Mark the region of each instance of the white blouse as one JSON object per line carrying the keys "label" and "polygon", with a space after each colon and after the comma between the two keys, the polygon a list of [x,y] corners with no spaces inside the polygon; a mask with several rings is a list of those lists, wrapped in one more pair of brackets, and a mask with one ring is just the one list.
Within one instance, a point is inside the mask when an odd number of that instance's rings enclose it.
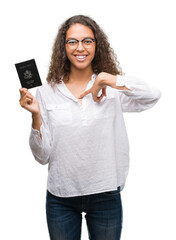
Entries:
{"label": "white blouse", "polygon": [[[154,106],[160,97],[160,91],[154,87],[137,78],[117,75],[116,86],[126,86],[130,90],[119,90],[107,86],[106,95],[99,103],[94,101],[90,93],[82,99],[82,105],[73,95],[66,86],[63,81],[53,87],[47,83],[37,89],[36,96],[40,105],[42,125],[39,131],[32,128],[29,140],[30,147],[35,158],[41,164],[48,164],[48,174],[47,189],[54,195],[62,197],[71,197],[99,193],[114,190],[119,186],[123,189],[128,172],[129,166],[129,145],[123,116],[123,112],[139,112],[150,108]],[[93,74],[87,86],[87,91],[93,84],[97,75]],[[39,136],[41,131],[42,139]]]}

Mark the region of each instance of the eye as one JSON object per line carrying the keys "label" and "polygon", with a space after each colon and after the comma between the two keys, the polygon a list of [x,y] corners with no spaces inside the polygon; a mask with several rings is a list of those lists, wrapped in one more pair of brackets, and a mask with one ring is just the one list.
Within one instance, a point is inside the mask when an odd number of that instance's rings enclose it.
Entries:
{"label": "eye", "polygon": [[83,43],[84,41],[84,44],[88,45],[93,43],[93,40],[91,39],[84,39]]}
{"label": "eye", "polygon": [[71,39],[69,40],[68,41],[69,46],[70,45],[74,45],[77,44],[77,40]]}

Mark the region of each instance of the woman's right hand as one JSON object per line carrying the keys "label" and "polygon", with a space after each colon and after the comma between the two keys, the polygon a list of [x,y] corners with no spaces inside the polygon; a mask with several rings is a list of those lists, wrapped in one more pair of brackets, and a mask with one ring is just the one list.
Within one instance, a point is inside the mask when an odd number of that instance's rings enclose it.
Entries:
{"label": "woman's right hand", "polygon": [[40,108],[38,100],[27,90],[29,89],[23,88],[19,89],[21,97],[19,101],[21,106],[22,107],[29,111],[34,115],[38,115],[40,112]]}

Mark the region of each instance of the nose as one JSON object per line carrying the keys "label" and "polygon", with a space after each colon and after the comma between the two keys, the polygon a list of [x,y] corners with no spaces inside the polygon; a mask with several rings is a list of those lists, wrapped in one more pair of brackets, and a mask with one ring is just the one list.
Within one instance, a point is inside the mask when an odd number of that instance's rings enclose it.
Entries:
{"label": "nose", "polygon": [[78,43],[77,50],[82,51],[84,51],[85,47],[84,49],[83,44],[80,40]]}

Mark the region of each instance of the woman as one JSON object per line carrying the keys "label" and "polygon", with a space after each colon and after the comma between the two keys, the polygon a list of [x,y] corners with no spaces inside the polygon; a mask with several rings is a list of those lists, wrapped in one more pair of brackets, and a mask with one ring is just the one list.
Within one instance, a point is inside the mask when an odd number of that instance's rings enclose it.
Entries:
{"label": "woman", "polygon": [[79,240],[81,235],[82,212],[86,213],[86,220],[90,239],[95,240],[120,239],[122,224],[122,206],[120,192],[124,187],[129,167],[129,151],[128,140],[122,112],[137,112],[152,108],[160,97],[160,91],[137,78],[123,76],[115,55],[109,44],[106,36],[96,22],[90,18],[82,15],[72,17],[63,23],[58,32],[53,49],[50,67],[46,83],[37,89],[36,99],[25,89],[20,89],[21,96],[20,105],[32,113],[32,127],[30,137],[30,146],[35,159],[42,164],[49,164],[48,171],[46,210],[48,227],[51,240]]}

